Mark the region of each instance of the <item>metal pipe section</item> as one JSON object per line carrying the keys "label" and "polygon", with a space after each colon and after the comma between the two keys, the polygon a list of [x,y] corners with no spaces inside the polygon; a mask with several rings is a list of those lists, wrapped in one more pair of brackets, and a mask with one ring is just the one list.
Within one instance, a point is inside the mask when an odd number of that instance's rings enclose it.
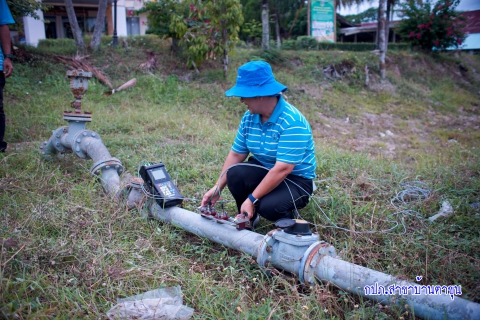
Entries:
{"label": "metal pipe section", "polygon": [[48,141],[43,142],[41,146],[40,145],[40,149],[45,159],[50,159],[54,157],[58,152],[54,146],[54,142],[52,140],[53,135]]}
{"label": "metal pipe section", "polygon": [[[316,262],[313,268],[316,277],[323,281],[331,282],[342,289],[384,304],[396,304],[404,307],[406,305],[413,310],[415,316],[425,319],[480,319],[480,304],[476,303],[454,296],[462,293],[456,286],[452,286],[445,288],[442,286],[424,286],[398,279],[393,276],[328,256],[323,256]],[[450,294],[444,294],[446,290]]]}
{"label": "metal pipe section", "polygon": [[[461,294],[461,290],[445,293],[449,288],[444,289],[429,291],[430,286],[421,286],[417,284],[397,279],[393,276],[341,260],[336,257],[335,249],[327,243],[318,240],[318,235],[303,237],[296,235],[288,235],[282,230],[274,230],[263,236],[257,233],[245,230],[238,231],[232,226],[215,222],[215,220],[205,219],[199,214],[177,207],[172,207],[163,209],[153,200],[148,206],[150,215],[159,220],[172,224],[197,235],[256,257],[261,267],[272,266],[298,275],[302,282],[313,284],[319,280],[330,283],[344,290],[379,302],[383,304],[396,304],[405,307],[411,308],[416,316],[426,319],[480,319],[480,304],[475,303],[455,296]],[[388,290],[382,292],[380,286]]]}
{"label": "metal pipe section", "polygon": [[172,207],[163,209],[155,202],[149,203],[149,211],[152,217],[165,222],[170,223],[192,233],[202,237],[253,256],[257,256],[260,250],[263,240],[263,236],[257,233],[245,230],[238,231],[230,225],[218,223],[214,220],[206,219],[199,214],[177,207]]}
{"label": "metal pipe section", "polygon": [[51,158],[59,153],[66,153],[73,152],[79,157],[83,159],[92,159],[95,163],[91,169],[92,174],[98,176],[101,180],[102,186],[107,193],[116,196],[120,189],[120,175],[123,171],[123,167],[121,163],[118,159],[112,157],[98,134],[90,130],[81,129],[76,121],[69,121],[70,127],[61,127],[54,131],[52,136],[48,141],[43,143],[41,147],[43,155],[47,158]]}
{"label": "metal pipe section", "polygon": [[100,180],[103,188],[107,194],[111,195],[116,196],[120,190],[120,178],[115,168],[111,168],[109,169],[105,169],[101,171],[101,175],[99,177]]}
{"label": "metal pipe section", "polygon": [[136,178],[127,173],[122,174],[120,192],[118,195],[120,199],[121,197],[125,202],[128,208],[133,208],[138,207],[140,210],[145,202],[145,195],[142,189],[144,182],[142,178]]}
{"label": "metal pipe section", "polygon": [[64,126],[55,130],[49,140],[42,143],[40,147],[42,153],[46,159],[50,159],[59,153],[71,152],[71,148],[70,144],[67,139],[68,135],[66,134],[68,131],[68,127]]}
{"label": "metal pipe section", "polygon": [[75,98],[71,105],[76,111],[64,111],[63,118],[70,125],[61,127],[55,130],[49,140],[43,143],[40,148],[45,158],[49,159],[59,154],[69,153],[73,152],[79,157],[83,159],[91,159],[95,162],[91,169],[91,173],[99,178],[104,189],[107,193],[118,198],[125,198],[129,208],[135,207],[143,202],[143,195],[141,191],[141,185],[143,182],[136,181],[131,176],[120,181],[120,176],[123,171],[122,163],[117,159],[112,157],[96,132],[86,129],[86,124],[92,121],[92,114],[89,112],[82,112],[82,99],[88,88],[88,79],[92,77],[92,73],[81,70],[71,70],[66,72],[70,80],[70,87]]}
{"label": "metal pipe section", "polygon": [[117,195],[120,189],[120,174],[124,171],[121,162],[117,159],[112,157],[96,132],[85,130],[80,132],[74,137],[75,153],[81,157],[84,156],[85,159],[91,158],[94,162],[91,173],[99,177],[103,187],[106,192],[111,195]]}

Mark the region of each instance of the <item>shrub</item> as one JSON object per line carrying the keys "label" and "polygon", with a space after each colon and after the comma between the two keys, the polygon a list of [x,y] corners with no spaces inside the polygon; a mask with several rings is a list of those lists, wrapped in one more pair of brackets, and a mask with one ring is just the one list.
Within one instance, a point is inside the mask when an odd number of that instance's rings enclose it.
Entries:
{"label": "shrub", "polygon": [[262,36],[262,24],[260,21],[256,21],[255,19],[250,20],[252,21],[245,22],[242,26],[240,32],[240,38],[246,41],[254,41],[260,39],[261,42]]}
{"label": "shrub", "polygon": [[188,66],[196,68],[204,61],[208,59],[215,59],[215,57],[228,55],[228,51],[233,49],[234,45],[238,38],[238,33],[243,21],[243,17],[239,0],[203,1],[195,0],[187,1],[165,0],[152,2],[146,2],[144,7],[136,13],[146,13],[149,21],[149,29],[161,38],[165,36],[172,39],[172,50],[183,54]]}
{"label": "shrub", "polygon": [[[352,43],[334,43],[326,42],[322,42],[318,44],[318,50],[349,50],[344,48],[351,47]],[[352,47],[357,47],[362,44],[353,43],[354,46]],[[355,51],[359,51],[357,50],[352,50]],[[362,51],[364,50],[359,50]]]}
{"label": "shrub", "polygon": [[297,38],[296,45],[296,49],[299,50],[317,50],[318,48],[318,42],[315,37],[305,36],[301,36]]}
{"label": "shrub", "polygon": [[272,47],[268,50],[262,50],[259,55],[260,59],[269,62],[273,64],[281,63],[286,61],[285,57],[282,54],[281,50],[276,49]]}
{"label": "shrub", "polygon": [[416,0],[410,0],[402,6],[402,13],[405,18],[400,23],[398,27],[398,32],[406,42],[410,42],[413,47],[418,47],[423,50],[429,52],[433,50],[443,51],[449,48],[459,48],[465,39],[465,34],[463,31],[463,17],[455,9],[460,0],[440,0],[434,5],[428,0],[422,4],[418,4]]}
{"label": "shrub", "polygon": [[[317,50],[323,51],[330,50],[353,51],[361,52],[364,51],[371,51],[376,49],[376,45],[373,43],[343,43],[317,42]],[[307,46],[307,49],[303,48],[304,43],[298,44],[298,40],[284,40],[282,44],[282,50],[312,50],[311,46]],[[406,43],[389,43],[388,50],[407,50],[410,48],[410,44]]]}
{"label": "shrub", "polygon": [[39,41],[37,48],[40,52],[63,55],[74,54],[76,51],[76,47],[74,39],[65,38],[60,39],[43,39]]}
{"label": "shrub", "polygon": [[410,48],[410,44],[406,43],[389,43],[388,46],[388,50],[393,50],[402,51],[409,50]]}
{"label": "shrub", "polygon": [[281,48],[284,50],[295,50],[296,48],[296,40],[292,40],[291,39],[287,40],[284,40]]}

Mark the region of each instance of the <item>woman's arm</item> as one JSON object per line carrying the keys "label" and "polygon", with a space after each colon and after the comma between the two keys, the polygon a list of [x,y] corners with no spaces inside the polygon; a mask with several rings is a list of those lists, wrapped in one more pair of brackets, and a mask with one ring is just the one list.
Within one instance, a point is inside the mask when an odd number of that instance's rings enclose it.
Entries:
{"label": "woman's arm", "polygon": [[218,199],[220,193],[227,184],[227,179],[226,170],[233,165],[244,161],[249,154],[240,154],[230,150],[230,151],[226,159],[222,168],[221,174],[214,187],[212,188],[203,196],[201,204],[203,206],[210,202],[213,206]]}
{"label": "woman's arm", "polygon": [[5,57],[5,54],[10,54],[11,52],[11,46],[10,31],[8,25],[0,25],[0,35],[2,50],[4,55],[3,70],[5,77],[6,78],[7,78],[11,75],[13,71],[13,67],[12,62],[9,58]]}

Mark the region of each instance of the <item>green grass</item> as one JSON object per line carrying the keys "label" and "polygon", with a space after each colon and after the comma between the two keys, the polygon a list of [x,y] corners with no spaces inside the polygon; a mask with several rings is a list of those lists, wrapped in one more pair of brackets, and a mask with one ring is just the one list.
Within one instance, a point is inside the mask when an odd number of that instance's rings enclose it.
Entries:
{"label": "green grass", "polygon": [[[226,81],[218,61],[210,61],[200,68],[200,75],[186,68],[168,49],[168,43],[151,36],[127,38],[128,47],[110,48],[108,38],[103,39],[100,51],[89,56],[88,61],[105,73],[116,87],[135,77],[136,87],[109,96],[101,94],[109,88],[95,79],[91,79],[82,110],[93,112],[93,121],[86,126],[99,134],[112,156],[121,160],[126,170],[135,176],[142,161],[164,162],[183,195],[197,200],[183,203],[185,209],[195,211],[203,194],[216,180],[245,108],[238,100],[225,98],[223,92],[234,84],[237,67],[252,58],[271,59],[276,78],[290,87],[285,96],[305,114],[312,126],[316,140],[318,188],[312,201],[300,214],[313,223],[321,238],[334,246],[344,260],[410,280],[423,274],[422,284],[462,285],[463,298],[479,302],[480,258],[480,210],[471,205],[480,202],[479,106],[477,93],[480,81],[473,72],[457,75],[459,60],[471,69],[480,70],[480,56],[428,56],[402,51],[390,53],[387,74],[389,86],[379,83],[376,56],[361,52],[273,52],[266,54],[238,48],[232,56]],[[321,319],[412,318],[411,314],[397,307],[384,308],[373,302],[342,291],[329,283],[306,289],[296,278],[276,272],[272,274],[261,269],[247,256],[158,221],[144,219],[138,209],[131,210],[104,194],[100,183],[88,174],[92,163],[69,154],[53,161],[45,161],[39,151],[40,144],[51,136],[53,130],[65,125],[61,113],[69,108],[73,99],[65,73],[68,68],[55,61],[50,54],[74,55],[69,45],[50,42],[36,49],[25,48],[33,57],[29,60],[15,60],[15,74],[8,80],[5,92],[8,152],[0,155],[0,238],[4,239],[0,253],[0,310],[3,318],[33,319],[102,318],[117,300],[161,287],[180,285],[184,294],[184,303],[195,309],[194,317],[200,319]],[[398,211],[389,203],[406,181],[422,181],[432,193],[426,200],[410,202],[405,208],[417,211],[420,217],[397,214],[392,217],[404,223],[389,233],[355,234],[350,231],[385,230],[394,226],[386,219]],[[425,219],[436,214],[445,199],[453,205],[455,215],[430,225]],[[148,58],[143,49],[155,50],[160,67],[150,75],[137,67]],[[328,79],[322,70],[331,65],[347,70],[337,79]],[[266,233],[274,226],[263,219],[258,232]],[[370,69],[370,86],[365,84],[365,64]],[[227,202],[228,212],[234,214],[234,202]],[[224,199],[231,200],[231,195],[225,190]],[[394,135],[381,137],[389,129]]]}

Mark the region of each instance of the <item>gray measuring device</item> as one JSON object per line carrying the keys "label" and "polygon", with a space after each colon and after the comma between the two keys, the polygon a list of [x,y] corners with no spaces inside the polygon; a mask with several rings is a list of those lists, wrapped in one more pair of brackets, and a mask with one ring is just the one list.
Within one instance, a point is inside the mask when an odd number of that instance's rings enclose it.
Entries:
{"label": "gray measuring device", "polygon": [[151,194],[153,194],[156,201],[159,205],[163,208],[174,206],[182,203],[184,198],[183,196],[173,182],[163,163],[160,163],[147,166],[141,166],[139,172],[144,182]]}

